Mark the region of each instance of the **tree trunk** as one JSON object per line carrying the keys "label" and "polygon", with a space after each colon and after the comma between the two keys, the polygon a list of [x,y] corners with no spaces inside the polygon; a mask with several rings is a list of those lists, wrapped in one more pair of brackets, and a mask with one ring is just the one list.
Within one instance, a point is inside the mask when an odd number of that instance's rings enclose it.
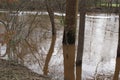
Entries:
{"label": "tree trunk", "polygon": [[119,33],[118,31],[119,34],[118,39],[118,43],[117,54],[116,63],[114,76],[113,80],[119,80],[119,76],[120,66],[120,11],[119,13]]}
{"label": "tree trunk", "polygon": [[64,80],[75,80],[74,68],[75,58],[75,45],[73,44],[74,45],[71,44],[69,45],[63,45],[63,49],[64,63]]}
{"label": "tree trunk", "polygon": [[75,80],[74,68],[75,58],[75,44],[76,30],[77,15],[78,5],[78,0],[66,0],[66,11],[65,24],[64,28],[63,43],[63,50],[64,64],[64,80]]}
{"label": "tree trunk", "polygon": [[54,48],[56,39],[56,35],[54,35],[53,37],[52,35],[52,40],[50,48],[46,58],[44,67],[43,72],[44,70],[44,75],[48,75],[49,70],[48,72],[48,67],[53,51],[54,53]]}
{"label": "tree trunk", "polygon": [[43,72],[44,70],[44,75],[48,75],[48,66],[52,55],[54,51],[54,49],[56,38],[56,31],[54,17],[54,13],[52,8],[50,4],[50,0],[45,0],[45,4],[46,4],[47,11],[49,15],[50,20],[52,28],[52,39],[49,51],[46,58],[44,67]]}
{"label": "tree trunk", "polygon": [[51,0],[45,0],[46,7],[50,20],[52,27],[52,35],[56,34],[55,24],[54,17],[54,12],[51,6],[50,1]]}
{"label": "tree trunk", "polygon": [[76,65],[76,80],[82,80],[81,76],[82,72],[82,59],[84,47],[84,38],[85,24],[85,0],[81,1],[83,0],[81,0],[80,5],[81,3],[80,10],[80,20],[79,24],[80,23],[79,28],[79,32],[78,36],[79,34],[78,39],[78,47],[77,52]]}
{"label": "tree trunk", "polygon": [[8,55],[8,59],[11,60],[12,58],[11,49],[10,44],[7,44],[7,46],[5,56],[7,54]]}

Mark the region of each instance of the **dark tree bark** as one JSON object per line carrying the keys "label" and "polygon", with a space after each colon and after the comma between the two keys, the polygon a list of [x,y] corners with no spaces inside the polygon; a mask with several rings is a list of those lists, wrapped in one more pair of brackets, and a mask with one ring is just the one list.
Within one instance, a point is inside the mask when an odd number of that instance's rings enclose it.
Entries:
{"label": "dark tree bark", "polygon": [[77,9],[78,5],[78,0],[66,0],[66,12],[65,23],[64,28],[63,43],[63,50],[64,64],[64,80],[75,80],[74,68],[75,58],[75,45],[76,31],[77,16],[78,7]]}
{"label": "dark tree bark", "polygon": [[85,8],[86,10],[85,5],[85,0],[81,0],[80,5],[80,20],[79,24],[80,22],[79,28],[78,41],[77,55],[76,62],[76,80],[82,80],[81,76],[82,72],[82,59],[84,47],[84,39],[85,25],[85,15],[86,11]]}

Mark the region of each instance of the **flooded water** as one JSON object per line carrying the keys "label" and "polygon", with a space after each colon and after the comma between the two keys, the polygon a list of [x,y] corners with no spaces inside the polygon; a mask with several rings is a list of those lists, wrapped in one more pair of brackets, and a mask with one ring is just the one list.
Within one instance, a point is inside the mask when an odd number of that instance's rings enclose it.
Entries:
{"label": "flooded water", "polygon": [[83,60],[83,75],[85,79],[88,76],[92,78],[94,78],[91,76],[96,76],[96,74],[107,75],[112,75],[114,72],[115,61],[117,48],[118,34],[118,24],[119,24],[118,20],[118,16],[113,14],[109,15],[105,14],[99,14],[93,15],[94,14],[90,15],[87,15],[86,20],[85,38],[85,44]]}
{"label": "flooded water", "polygon": [[[98,77],[98,73],[100,76],[102,75],[106,76],[104,77],[111,76],[112,76],[114,72],[115,62],[117,48],[118,34],[118,26],[119,22],[118,19],[118,15],[112,14],[96,14],[92,13],[94,14],[87,14],[86,16],[85,33],[85,40],[84,49],[83,60],[83,64],[82,68],[83,70],[82,72],[83,80],[91,80],[96,78],[94,77]],[[63,65],[62,47],[62,42],[63,28],[61,28],[57,30],[57,38],[54,52],[52,56],[51,60],[49,64],[49,75],[55,77],[56,80],[63,80],[63,70],[64,72]],[[25,62],[24,64],[28,67],[34,71],[38,73],[43,74],[43,71],[42,71],[45,60],[45,58],[48,52],[50,46],[51,40],[51,31],[47,31],[46,35],[47,37],[39,43],[39,54],[36,54],[38,61],[33,58],[30,54],[25,56],[24,58]],[[2,53],[4,53],[6,49],[4,45],[1,49]],[[36,32],[38,35],[38,33],[41,34],[43,30]],[[105,80],[111,80],[106,78]],[[37,63],[40,62],[40,65]],[[76,46],[77,48],[77,44],[76,42]],[[103,80],[102,78],[101,80]],[[79,23],[79,20],[78,21]],[[78,28],[77,29],[78,31]]]}

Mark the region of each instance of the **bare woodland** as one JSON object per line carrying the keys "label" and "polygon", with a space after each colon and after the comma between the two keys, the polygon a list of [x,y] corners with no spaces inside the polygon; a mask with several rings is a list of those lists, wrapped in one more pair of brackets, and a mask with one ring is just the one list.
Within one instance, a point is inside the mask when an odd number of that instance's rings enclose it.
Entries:
{"label": "bare woodland", "polygon": [[[120,62],[120,1],[118,0],[89,0],[91,1],[83,0],[40,0],[20,0],[0,0],[0,42],[1,46],[5,46],[6,48],[5,52],[4,54],[0,53],[0,67],[3,63],[2,64],[2,59],[4,63],[7,61],[10,63],[10,66],[13,66],[12,62],[21,66],[26,66],[25,63],[27,63],[27,59],[28,59],[39,67],[38,72],[39,72],[43,73],[40,75],[36,73],[35,74],[39,77],[34,79],[36,80],[61,80],[59,79],[68,80],[82,80],[83,78],[82,73],[84,49],[85,39],[86,17],[87,14],[102,13],[112,14],[113,13],[119,16],[119,21],[118,40],[116,58],[115,71],[113,75],[110,79],[112,78],[114,80],[119,80]],[[50,66],[52,62],[51,62],[54,56],[54,52],[56,49],[57,39],[59,31],[59,30],[63,30],[63,34],[59,36],[62,36],[62,41],[60,45],[58,45],[62,47],[61,48],[56,50],[58,51],[55,55],[59,55],[60,50],[62,50],[63,63],[62,65],[64,69],[63,73],[61,78],[54,78],[57,71],[52,73],[50,72],[51,70]],[[55,13],[57,12],[63,15],[60,16],[56,16]],[[96,78],[94,78],[91,80],[100,80]],[[45,48],[43,48],[44,45],[49,45]],[[32,80],[31,75],[27,76]],[[7,57],[6,61],[3,60],[6,57]],[[22,80],[17,78],[14,80]],[[47,14],[42,14],[42,12],[44,12]],[[78,30],[77,31],[77,26],[79,26]],[[28,72],[28,74],[33,72]],[[78,20],[79,18],[79,22],[77,22]],[[78,43],[76,46],[76,42]],[[78,34],[78,39],[77,37]],[[96,71],[97,73],[97,68]],[[59,73],[58,76],[60,75]],[[89,80],[91,79],[86,79]]]}

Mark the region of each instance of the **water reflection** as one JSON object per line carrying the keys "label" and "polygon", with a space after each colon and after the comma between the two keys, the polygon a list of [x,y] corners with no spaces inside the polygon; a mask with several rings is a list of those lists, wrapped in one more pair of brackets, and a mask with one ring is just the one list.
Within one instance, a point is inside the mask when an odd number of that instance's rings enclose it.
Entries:
{"label": "water reflection", "polygon": [[[112,75],[114,71],[115,61],[116,54],[117,48],[117,40],[118,32],[117,34],[118,30],[118,16],[114,15],[114,14],[109,15],[103,14],[98,14],[99,18],[98,17],[96,18],[93,17],[94,15],[87,17],[86,20],[87,21],[86,24],[85,41],[85,46],[83,60],[83,75],[85,80],[86,80],[86,76],[87,78],[88,76],[92,78],[97,74],[95,73],[103,75],[108,75],[108,74]],[[94,16],[96,17],[96,15]]]}

